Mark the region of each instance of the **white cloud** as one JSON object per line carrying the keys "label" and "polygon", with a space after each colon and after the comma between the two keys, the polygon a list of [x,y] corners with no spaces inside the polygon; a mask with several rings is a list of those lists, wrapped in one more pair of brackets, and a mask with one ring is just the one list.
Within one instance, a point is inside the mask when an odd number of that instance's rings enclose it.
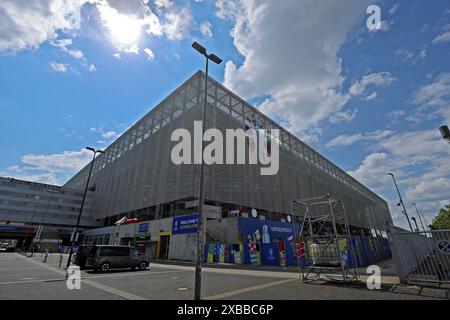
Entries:
{"label": "white cloud", "polygon": [[98,71],[97,70],[97,69],[95,65],[91,64],[89,67],[89,71],[92,72]]}
{"label": "white cloud", "polygon": [[5,50],[16,51],[29,48],[35,48],[47,40],[56,38],[58,30],[70,30],[78,28],[80,8],[87,0],[36,0],[32,1],[14,0],[1,0],[0,5],[0,52]]}
{"label": "white cloud", "polygon": [[450,204],[450,192],[449,194],[450,186],[450,178],[441,177],[434,179],[420,181],[416,186],[412,186],[406,193],[409,198],[413,199],[417,199],[417,201],[438,201],[445,200]]}
{"label": "white cloud", "polygon": [[204,21],[206,22],[201,23],[200,28],[201,33],[206,37],[212,37],[213,35],[212,28],[212,24],[208,21]]}
{"label": "white cloud", "polygon": [[67,53],[73,57],[77,59],[82,59],[84,56],[83,52],[77,49],[75,50],[68,50]]}
{"label": "white cloud", "polygon": [[[450,163],[448,159],[450,155],[450,149],[440,136],[438,129],[427,130],[396,133],[375,142],[370,148],[372,153],[368,154],[357,169],[348,172],[354,177],[383,196],[388,200],[393,216],[398,211],[396,204],[398,200],[391,178],[385,174],[393,171],[403,195],[406,206],[415,201],[424,212],[429,215],[429,219],[446,203],[450,202],[449,184],[450,180]],[[398,222],[404,223],[403,217],[399,216]]]}
{"label": "white cloud", "polygon": [[448,104],[450,97],[450,73],[443,73],[436,77],[435,78],[432,83],[421,87],[415,92],[413,98],[413,102],[416,104],[431,106],[444,106]]}
{"label": "white cloud", "polygon": [[378,95],[376,91],[375,91],[364,99],[367,101],[368,101],[376,99],[376,98]]}
{"label": "white cloud", "polygon": [[115,131],[106,131],[108,132],[103,132],[101,135],[102,137],[107,139],[112,138],[116,138],[118,137],[118,133]]}
{"label": "white cloud", "polygon": [[329,119],[330,123],[335,124],[342,122],[345,122],[343,121],[350,123],[356,116],[358,109],[353,109],[355,110],[349,110],[340,112],[336,112],[330,115]]}
{"label": "white cloud", "polygon": [[406,49],[400,49],[396,51],[396,55],[400,58],[400,62],[405,63],[410,63],[412,66],[420,60],[424,60],[427,56],[427,52],[426,49],[421,49],[418,53],[414,53]]}
{"label": "white cloud", "polygon": [[395,132],[388,130],[377,130],[372,132],[364,133],[359,133],[351,135],[340,135],[330,141],[325,145],[328,147],[349,146],[358,142],[370,142],[379,141],[392,135]]}
{"label": "white cloud", "polygon": [[276,1],[229,1],[221,0],[216,2],[216,14],[219,18],[232,20],[234,26],[231,32],[235,46],[244,58],[243,64],[237,65],[231,61],[226,62],[224,84],[232,90],[245,98],[264,97],[269,96],[259,107],[267,115],[281,119],[297,134],[309,128],[314,127],[321,121],[326,120],[330,115],[341,111],[350,97],[341,91],[344,78],[341,73],[341,61],[338,55],[340,47],[347,40],[347,36],[357,23],[364,24],[365,10],[370,1],[314,1],[310,0],[300,1],[296,0]]}
{"label": "white cloud", "polygon": [[133,45],[127,48],[125,48],[124,47],[123,52],[128,53],[139,54],[139,46],[138,48],[137,44],[133,44]]}
{"label": "white cloud", "polygon": [[92,158],[92,153],[84,148],[79,151],[65,151],[61,153],[57,154],[52,154],[48,155],[40,154],[37,155],[33,154],[24,155],[22,158],[23,163],[36,169],[43,170],[56,173],[60,172],[64,173],[65,172],[76,172],[82,169]]}
{"label": "white cloud", "polygon": [[[112,130],[105,130],[103,126],[101,126],[97,128],[96,127],[92,127],[88,130],[90,131],[98,134],[103,138],[101,141],[104,141],[101,143],[105,143],[107,141],[110,141],[111,139],[115,139],[120,136],[123,132],[119,133],[118,131]],[[105,139],[107,140],[105,141],[106,140],[102,140]]]}
{"label": "white cloud", "polygon": [[8,170],[4,172],[0,172],[1,175],[7,177],[15,178],[16,179],[29,181],[54,185],[62,185],[62,181],[58,178],[56,174],[52,172],[49,173],[35,174],[24,172],[26,173],[16,173],[13,171]]}
{"label": "white cloud", "polygon": [[194,23],[194,20],[188,7],[181,7],[174,2],[169,0],[155,0],[155,3],[158,8],[159,15],[162,17],[163,22],[161,23],[162,29],[170,41],[171,40],[181,40],[188,36],[191,30]]}
{"label": "white cloud", "polygon": [[28,154],[23,156],[21,160],[23,165],[16,165],[8,167],[5,171],[0,172],[0,176],[13,177],[18,179],[58,185],[61,185],[92,160],[92,152],[85,149],[82,149],[78,151],[65,151],[61,153],[53,154]]}
{"label": "white cloud", "polygon": [[[84,4],[91,3],[97,8],[101,22],[111,33],[112,38],[126,40],[130,32],[139,33],[142,29],[145,33],[155,36],[161,36],[165,34],[170,40],[180,40],[188,36],[194,23],[193,18],[188,7],[184,7],[171,1],[156,1],[157,7],[157,13],[152,11],[148,0],[130,0],[126,1],[118,0],[35,0],[31,2],[22,0],[1,0],[0,5],[0,52],[5,51],[15,52],[23,49],[36,48],[46,41],[56,41],[58,32],[68,32],[79,28],[81,19],[80,10]],[[69,50],[65,47],[72,44],[71,39],[70,42],[60,43],[62,49],[75,58],[82,59],[84,56],[80,50]],[[127,48],[132,48],[135,43],[128,43]]]}
{"label": "white cloud", "polygon": [[147,55],[148,60],[152,60],[156,57],[155,56],[152,50],[148,48],[145,48],[144,51]]}
{"label": "white cloud", "polygon": [[[389,72],[378,72],[380,73],[375,73],[364,75],[360,81],[355,81],[349,89],[349,93],[353,96],[361,96],[366,95],[367,88],[374,87],[385,87],[390,85],[397,79]],[[366,100],[370,100],[376,97],[376,92],[375,92],[365,98]]]}
{"label": "white cloud", "polygon": [[450,42],[450,31],[446,31],[448,32],[443,32],[443,33],[437,36],[433,39],[432,43],[436,44],[439,43]]}
{"label": "white cloud", "polygon": [[398,4],[393,5],[389,11],[389,14],[392,15],[397,11],[400,6],[400,4],[396,3]]}
{"label": "white cloud", "polygon": [[370,188],[376,189],[384,186],[389,180],[386,174],[390,170],[388,163],[389,159],[388,154],[383,152],[373,153],[369,155],[363,160],[361,164],[356,170],[347,172],[357,180]]}
{"label": "white cloud", "polygon": [[396,119],[402,117],[406,115],[406,111],[402,110],[395,110],[397,111],[392,111],[388,113],[388,117]]}
{"label": "white cloud", "polygon": [[430,83],[422,86],[415,91],[412,97],[412,103],[419,106],[417,114],[413,117],[417,119],[437,116],[441,116],[445,121],[450,122],[450,73],[443,73],[432,78]]}
{"label": "white cloud", "polygon": [[60,73],[64,73],[67,72],[68,68],[69,67],[65,64],[55,62],[51,62],[50,65],[51,69],[56,72]]}

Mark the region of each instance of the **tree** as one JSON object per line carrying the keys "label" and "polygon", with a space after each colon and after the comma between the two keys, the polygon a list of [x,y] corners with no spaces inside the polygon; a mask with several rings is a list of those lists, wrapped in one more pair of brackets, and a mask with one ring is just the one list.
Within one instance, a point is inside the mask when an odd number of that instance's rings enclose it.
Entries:
{"label": "tree", "polygon": [[430,224],[430,229],[435,230],[450,229],[450,205],[445,205],[445,208],[440,209],[439,213],[434,217],[431,226]]}

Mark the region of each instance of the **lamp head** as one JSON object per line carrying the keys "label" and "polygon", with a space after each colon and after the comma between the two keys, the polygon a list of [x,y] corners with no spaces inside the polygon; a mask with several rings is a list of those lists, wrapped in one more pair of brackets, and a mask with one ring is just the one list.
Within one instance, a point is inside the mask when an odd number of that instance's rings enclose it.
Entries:
{"label": "lamp head", "polygon": [[192,45],[193,48],[203,55],[206,55],[206,50],[203,46],[198,43],[199,42],[194,41]]}
{"label": "lamp head", "polygon": [[208,57],[209,59],[217,64],[220,64],[222,61],[222,59],[216,55],[214,54],[210,54]]}
{"label": "lamp head", "polygon": [[439,129],[443,138],[449,142],[450,142],[450,130],[448,126],[446,125],[442,126]]}

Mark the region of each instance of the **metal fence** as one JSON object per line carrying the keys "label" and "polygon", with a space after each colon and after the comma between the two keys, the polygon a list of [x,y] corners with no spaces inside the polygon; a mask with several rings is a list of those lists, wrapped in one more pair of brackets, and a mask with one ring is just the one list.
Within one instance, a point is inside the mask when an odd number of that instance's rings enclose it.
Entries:
{"label": "metal fence", "polygon": [[450,230],[437,230],[439,231],[407,232],[402,232],[394,231],[392,234],[393,253],[399,275],[401,281],[409,283],[422,284],[427,284],[450,285]]}

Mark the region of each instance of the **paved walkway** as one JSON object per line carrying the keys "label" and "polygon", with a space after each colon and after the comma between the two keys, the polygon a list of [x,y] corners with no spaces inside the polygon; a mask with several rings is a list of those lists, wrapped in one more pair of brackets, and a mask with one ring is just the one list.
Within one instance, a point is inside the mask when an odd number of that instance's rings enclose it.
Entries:
{"label": "paved walkway", "polygon": [[[49,256],[47,263],[43,264],[43,256],[39,255],[30,258],[14,253],[2,253],[0,257],[0,299],[132,299],[176,299],[189,300],[193,299],[194,276],[194,266],[152,263],[151,270],[144,271],[114,270],[106,274],[89,271],[82,271],[82,290],[68,290],[65,279],[64,263],[58,268],[59,254]],[[391,284],[385,284],[381,290],[368,290],[364,284],[338,285],[328,282],[301,283],[296,272],[283,272],[272,270],[231,269],[205,266],[203,272],[202,297],[207,300],[224,299],[286,300],[311,299],[340,299],[353,300],[364,299],[368,300],[385,299],[393,300],[404,299],[443,299],[447,298],[442,291]]]}

